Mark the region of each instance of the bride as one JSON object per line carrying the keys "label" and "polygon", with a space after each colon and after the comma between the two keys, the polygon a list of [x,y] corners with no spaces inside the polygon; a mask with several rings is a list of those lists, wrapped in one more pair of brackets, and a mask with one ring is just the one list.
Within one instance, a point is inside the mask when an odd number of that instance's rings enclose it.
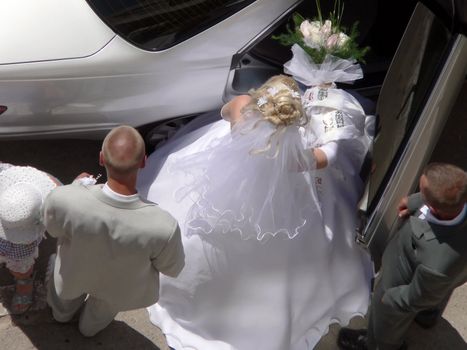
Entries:
{"label": "bride", "polygon": [[[223,107],[221,114],[223,119],[199,127],[198,121],[188,125],[149,157],[147,165],[139,177],[139,193],[172,213],[180,223],[186,258],[185,268],[177,278],[161,277],[160,301],[148,309],[152,323],[161,328],[170,347],[189,350],[312,349],[326,332],[331,322],[346,325],[353,316],[365,314],[369,301],[371,270],[370,258],[353,243],[354,215],[362,184],[356,169],[366,151],[359,111],[343,109],[344,121],[349,124],[344,150],[337,137],[314,136],[322,123],[308,122],[296,82],[288,76],[274,76],[248,96],[239,96]],[[328,107],[304,102],[307,110],[327,111]],[[359,153],[351,155],[352,162],[339,155],[350,149]],[[358,147],[348,147],[355,142]]]}

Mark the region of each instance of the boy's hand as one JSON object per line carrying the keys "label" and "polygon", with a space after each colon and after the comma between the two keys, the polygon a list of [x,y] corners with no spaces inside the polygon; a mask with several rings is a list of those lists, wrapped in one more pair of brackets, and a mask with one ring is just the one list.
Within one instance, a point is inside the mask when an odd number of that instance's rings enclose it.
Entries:
{"label": "boy's hand", "polygon": [[408,208],[408,198],[409,197],[405,196],[400,201],[398,205],[398,216],[401,218],[405,218],[409,216],[410,214],[410,212]]}

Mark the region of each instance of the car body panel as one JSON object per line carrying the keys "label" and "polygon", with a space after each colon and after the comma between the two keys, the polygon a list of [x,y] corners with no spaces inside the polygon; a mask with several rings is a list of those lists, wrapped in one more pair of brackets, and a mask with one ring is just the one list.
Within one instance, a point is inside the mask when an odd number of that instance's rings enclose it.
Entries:
{"label": "car body panel", "polygon": [[152,52],[139,49],[117,36],[98,52],[91,56],[79,59],[6,65],[0,65],[0,105],[8,105],[8,110],[0,116],[0,139],[55,137],[99,137],[114,126],[120,124],[141,125],[184,115],[203,112],[220,106],[233,55],[266,28],[276,22],[283,13],[297,5],[297,0],[285,0],[277,1],[259,0],[223,21],[185,41],[164,51]]}
{"label": "car body panel", "polygon": [[2,16],[0,23],[0,65],[16,64],[21,63],[76,58],[89,56],[94,54],[107,44],[116,34],[105,25],[85,2],[80,0],[69,0],[65,1],[57,0],[1,0],[0,5],[0,12]]}

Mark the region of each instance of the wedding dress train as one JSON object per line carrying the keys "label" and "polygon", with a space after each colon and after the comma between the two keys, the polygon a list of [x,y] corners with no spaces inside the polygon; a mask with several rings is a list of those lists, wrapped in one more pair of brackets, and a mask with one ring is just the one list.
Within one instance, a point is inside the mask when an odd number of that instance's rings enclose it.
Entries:
{"label": "wedding dress train", "polygon": [[[372,273],[371,263],[368,254],[354,244],[355,210],[363,185],[354,168],[361,166],[349,163],[345,157],[338,157],[335,164],[324,169],[311,171],[309,188],[316,189],[318,198],[310,197],[319,207],[318,211],[309,210],[299,233],[295,235],[272,235],[266,239],[246,239],[240,234],[190,234],[193,210],[197,200],[188,195],[180,196],[180,191],[190,186],[193,180],[191,175],[182,171],[186,159],[215,145],[218,140],[228,138],[231,133],[230,123],[208,114],[204,126],[202,117],[179,131],[171,140],[151,154],[139,177],[139,193],[171,213],[180,223],[186,258],[185,268],[177,278],[161,276],[160,302],[148,308],[150,320],[166,334],[168,345],[178,350],[278,350],[313,349],[332,323],[347,324],[352,317],[365,314],[368,306]],[[369,144],[351,136],[349,143],[359,143],[358,155],[353,158],[355,162],[361,162]],[[247,169],[234,168],[234,177],[241,179],[248,175]],[[226,189],[224,195],[229,197],[229,192],[239,190],[236,182]],[[304,187],[299,190],[305,193],[309,190]],[[284,207],[294,205],[285,201]],[[339,164],[342,158],[345,164]]]}

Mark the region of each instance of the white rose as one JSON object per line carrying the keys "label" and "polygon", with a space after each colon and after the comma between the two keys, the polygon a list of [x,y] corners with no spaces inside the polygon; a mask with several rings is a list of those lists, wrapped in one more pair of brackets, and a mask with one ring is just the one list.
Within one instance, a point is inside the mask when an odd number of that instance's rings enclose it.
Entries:
{"label": "white rose", "polygon": [[304,38],[306,38],[310,36],[311,35],[312,27],[311,23],[307,20],[304,20],[300,25],[300,30]]}
{"label": "white rose", "polygon": [[320,31],[321,26],[319,21],[314,21],[310,22],[308,21],[304,21],[300,26],[300,30],[302,33],[304,37],[304,41],[306,45],[313,48],[317,48],[318,47],[322,44],[323,40],[322,35]]}
{"label": "white rose", "polygon": [[337,45],[339,48],[343,46],[350,38],[346,34],[341,32],[338,36]]}

